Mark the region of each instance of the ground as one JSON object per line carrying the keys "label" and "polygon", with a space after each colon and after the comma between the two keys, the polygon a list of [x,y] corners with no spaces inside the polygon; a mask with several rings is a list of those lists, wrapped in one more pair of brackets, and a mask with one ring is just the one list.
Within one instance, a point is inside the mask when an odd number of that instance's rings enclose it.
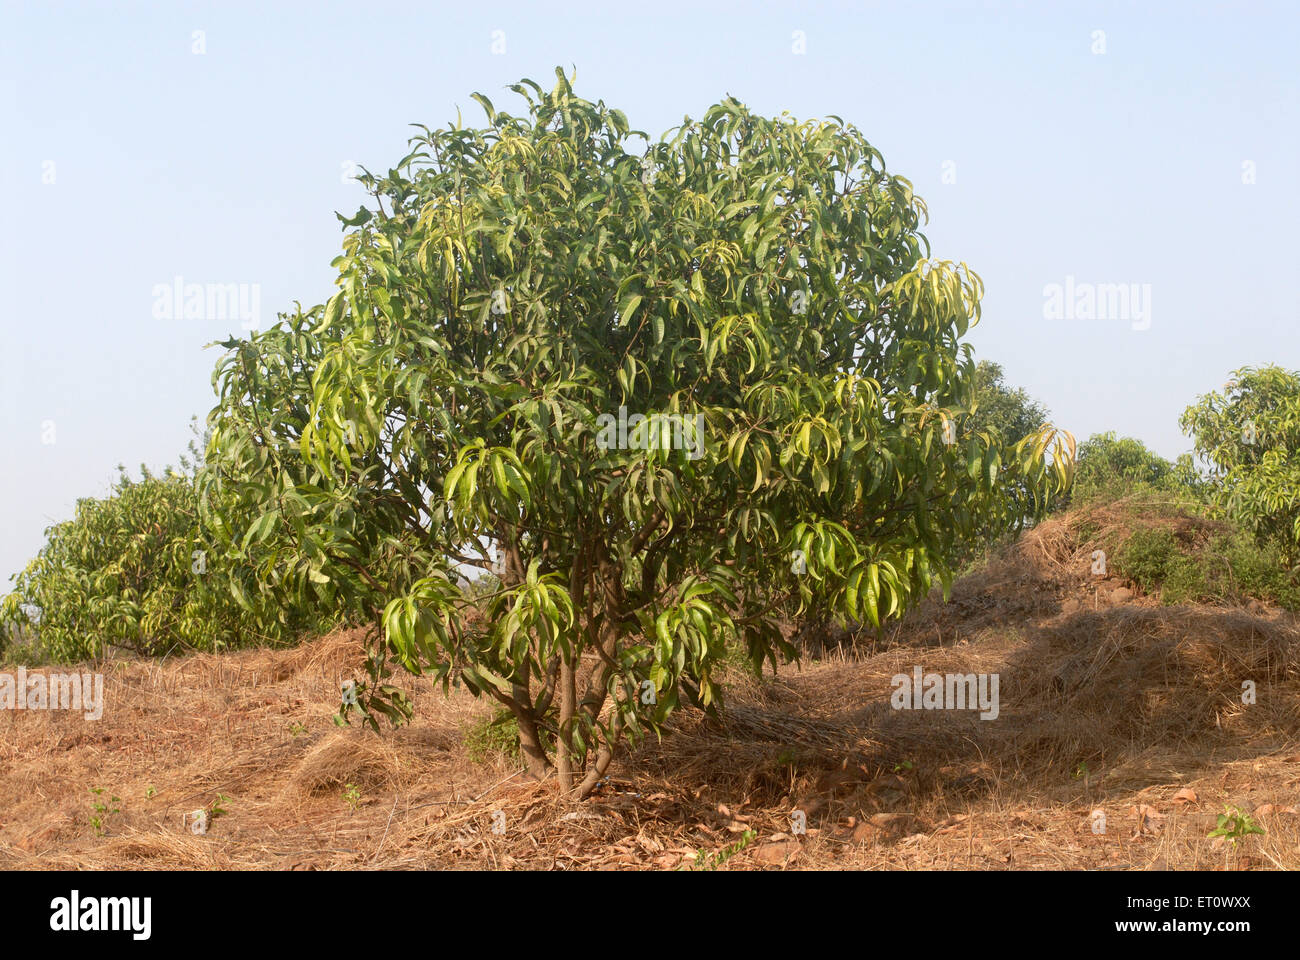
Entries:
{"label": "ground", "polygon": [[[809,649],[804,661],[758,679],[732,668],[723,722],[683,710],[663,734],[621,754],[603,788],[586,803],[567,803],[550,783],[531,783],[504,756],[469,757],[465,731],[494,707],[459,691],[447,697],[420,679],[406,683],[417,703],[414,725],[380,735],[332,723],[341,680],[359,675],[360,636],[343,632],[293,648],[152,661],[116,658],[104,662],[106,706],[100,722],[58,711],[0,711],[0,868],[85,868],[966,869],[1298,869],[1300,862],[1300,622],[1271,607],[1164,606],[1118,578],[1091,573],[1091,545],[1076,519],[1050,520],[955,584],[950,603],[935,595],[898,626]],[[926,672],[999,674],[1000,716],[984,721],[971,711],[892,709],[890,678],[919,666]],[[1226,808],[1245,814],[1263,831],[1232,842],[1208,837]],[[206,834],[192,833],[187,816],[200,807],[211,811]],[[1254,703],[1243,702],[1243,684],[1255,687]]]}

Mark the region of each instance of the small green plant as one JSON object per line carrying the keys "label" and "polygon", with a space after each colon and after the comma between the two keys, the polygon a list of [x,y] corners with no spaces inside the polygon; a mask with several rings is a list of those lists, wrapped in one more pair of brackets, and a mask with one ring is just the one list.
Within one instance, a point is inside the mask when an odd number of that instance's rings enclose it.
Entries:
{"label": "small green plant", "polygon": [[503,757],[513,762],[519,762],[521,758],[517,720],[510,711],[502,709],[491,717],[482,718],[470,724],[464,732],[464,744],[467,756],[475,763],[489,763],[493,758]]}
{"label": "small green plant", "polygon": [[760,680],[764,679],[761,660],[757,665],[749,654],[744,644],[733,640],[725,644],[725,663],[732,669],[738,672],[747,674]]}
{"label": "small green plant", "polygon": [[289,724],[289,731],[292,737],[296,737],[305,732],[307,728],[304,724],[295,721]]}
{"label": "small green plant", "polygon": [[1199,601],[1210,596],[1212,592],[1206,570],[1206,558],[1177,555],[1168,563],[1163,584],[1161,588],[1161,600],[1163,604],[1170,605]]}
{"label": "small green plant", "polygon": [[157,792],[155,787],[151,786],[146,789],[145,794],[145,799],[151,799],[155,796]]}
{"label": "small green plant", "polygon": [[905,759],[894,765],[893,772],[897,774],[906,771],[910,771],[914,769],[913,763],[909,760]]}
{"label": "small green plant", "polygon": [[1243,812],[1238,808],[1225,806],[1225,813],[1218,815],[1216,828],[1207,835],[1207,839],[1224,838],[1234,845],[1240,840],[1251,834],[1264,834],[1265,830],[1256,823],[1250,815]]}
{"label": "small green plant", "polygon": [[1176,544],[1171,530],[1159,527],[1136,529],[1121,548],[1115,560],[1121,569],[1147,592],[1157,591],[1165,581],[1172,559],[1176,554]]}
{"label": "small green plant", "polygon": [[1089,769],[1086,761],[1080,761],[1076,766],[1073,773],[1073,779],[1078,780],[1087,778],[1089,773]]}
{"label": "small green plant", "polygon": [[355,784],[349,783],[345,787],[342,795],[344,800],[350,807],[353,812],[357,811],[362,795],[360,790]]}
{"label": "small green plant", "polygon": [[208,815],[209,823],[221,816],[226,814],[230,811],[226,805],[231,803],[230,798],[222,794],[218,793],[215,799],[208,808]]}
{"label": "small green plant", "polygon": [[120,813],[120,808],[115,805],[121,802],[120,797],[111,796],[106,803],[102,798],[103,788],[93,787],[89,789],[96,799],[92,802],[92,813],[89,819],[90,824],[97,834],[102,836],[106,831],[106,822],[109,815]]}
{"label": "small green plant", "polygon": [[711,855],[701,848],[697,851],[697,855],[693,871],[714,871],[723,865],[730,859],[753,843],[757,836],[756,831],[747,828],[737,841],[725,847],[716,853]]}

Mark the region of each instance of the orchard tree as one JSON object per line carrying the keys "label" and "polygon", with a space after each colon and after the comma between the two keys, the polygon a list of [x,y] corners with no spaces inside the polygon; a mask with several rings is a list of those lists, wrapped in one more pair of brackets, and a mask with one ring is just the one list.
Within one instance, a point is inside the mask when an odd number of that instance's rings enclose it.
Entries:
{"label": "orchard tree", "polygon": [[1071,491],[1057,505],[1063,508],[1097,499],[1115,500],[1143,489],[1154,489],[1198,499],[1202,496],[1203,482],[1190,454],[1182,454],[1172,463],[1146,447],[1142,441],[1131,437],[1118,437],[1114,431],[1093,434],[1079,445]]}
{"label": "orchard tree", "polygon": [[1300,565],[1300,374],[1275,365],[1242,368],[1234,372],[1223,393],[1211,392],[1186,409],[1181,419],[1182,429],[1193,437],[1196,453],[1211,465],[1211,492],[1220,509],[1255,532],[1259,540],[1276,544],[1293,567]]}
{"label": "orchard tree", "polygon": [[[334,296],[231,348],[215,375],[222,401],[210,418],[213,504],[257,505],[248,529],[226,525],[229,555],[259,548],[264,591],[320,591],[371,610],[379,628],[359,702],[363,715],[405,716],[411,708],[384,679],[390,663],[494,697],[514,712],[528,769],[583,797],[605,774],[619,740],[659,726],[685,693],[709,710],[720,702],[715,670],[728,642],[743,643],[756,666],[794,655],[779,629],[783,618],[810,614],[874,623],[900,615],[938,582],[948,586],[953,545],[983,525],[1019,521],[1010,486],[1031,490],[1037,506],[1068,482],[1074,441],[1046,426],[1005,449],[991,435],[967,429],[975,369],[963,336],[978,317],[982,283],[965,265],[933,259],[919,228],[926,209],[906,179],[887,173],[880,153],[850,124],[761,118],[730,97],[652,142],[615,109],[579,98],[561,70],[552,91],[526,80],[510,88],[527,103],[522,117],[502,112],[480,94],[487,127],[420,128],[409,154],[385,175],[361,174],[374,202],[348,219]],[[459,577],[475,566],[499,574],[481,629],[469,627]]]}
{"label": "orchard tree", "polygon": [[975,374],[975,396],[977,404],[970,422],[971,428],[988,433],[1008,445],[1013,445],[1025,436],[1035,432],[1051,419],[1047,409],[1022,388],[1013,388],[1005,382],[1002,365],[990,360],[982,360],[977,363]]}
{"label": "orchard tree", "polygon": [[292,643],[303,633],[325,629],[346,618],[346,612],[328,608],[316,599],[302,607],[242,586],[253,577],[243,565],[227,563],[212,547],[198,517],[199,496],[196,478],[204,471],[197,443],[190,443],[193,460],[182,455],[179,471],[170,467],[155,475],[142,465],[140,479],[134,479],[119,465],[119,477],[106,498],[79,498],[73,518],[46,529],[47,542],[22,572],[11,578],[15,586],[0,602],[0,654],[11,640],[29,640],[37,652],[57,661],[70,662],[101,656],[111,647],[159,657],[175,650],[217,651],[246,645]]}

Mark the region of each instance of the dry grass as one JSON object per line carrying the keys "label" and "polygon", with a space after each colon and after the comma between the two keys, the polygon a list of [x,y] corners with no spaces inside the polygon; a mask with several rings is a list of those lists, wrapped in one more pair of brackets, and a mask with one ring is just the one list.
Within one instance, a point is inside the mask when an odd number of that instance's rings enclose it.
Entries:
{"label": "dry grass", "polygon": [[[610,780],[589,803],[571,804],[506,764],[472,764],[461,749],[463,727],[494,708],[461,693],[446,699],[419,679],[407,682],[418,708],[416,725],[380,736],[332,725],[340,684],[360,663],[359,636],[339,633],[290,651],[260,651],[153,663],[120,659],[106,666],[106,713],[99,723],[56,712],[0,712],[0,866],[24,868],[687,868],[718,865],[720,853],[753,829],[755,838],[723,868],[1297,869],[1300,859],[1300,625],[1288,614],[1266,608],[1162,607],[1129,595],[1128,584],[1089,576],[1090,547],[1073,517],[1046,523],[955,586],[951,603],[929,601],[897,630],[775,677],[734,677],[725,723],[683,711],[661,741],[652,737],[622,755]],[[1001,716],[990,722],[963,711],[893,711],[890,678],[918,666],[936,673],[998,673]],[[1233,845],[1205,838],[1226,804],[1252,813],[1266,832]],[[184,813],[214,801],[229,798],[205,837],[186,830]],[[122,799],[99,835],[89,824],[93,786]],[[1088,519],[1090,531],[1123,522],[1118,515]],[[806,815],[807,834],[792,834],[794,810]],[[1106,833],[1093,833],[1091,813],[1105,811]],[[1241,703],[1244,681],[1255,683],[1256,703]]]}

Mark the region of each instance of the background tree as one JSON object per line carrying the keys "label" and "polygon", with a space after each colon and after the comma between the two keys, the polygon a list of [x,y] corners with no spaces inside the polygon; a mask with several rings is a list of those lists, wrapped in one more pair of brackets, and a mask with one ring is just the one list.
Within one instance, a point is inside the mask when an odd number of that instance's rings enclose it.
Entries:
{"label": "background tree", "polygon": [[1210,465],[1212,498],[1218,508],[1254,532],[1262,542],[1276,544],[1293,569],[1300,564],[1300,374],[1274,365],[1245,367],[1234,372],[1223,393],[1211,392],[1186,409],[1180,421],[1183,430],[1193,437],[1196,453]]}
{"label": "background tree", "polygon": [[[551,92],[528,80],[510,88],[527,101],[526,116],[507,115],[477,93],[489,126],[420,131],[409,154],[384,176],[362,175],[375,202],[350,218],[334,296],[233,348],[216,373],[222,402],[211,416],[212,510],[236,501],[258,518],[244,531],[226,522],[231,557],[255,542],[266,552],[264,591],[315,590],[353,597],[377,613],[383,632],[362,691],[361,710],[409,711],[381,682],[387,660],[497,698],[515,714],[528,769],[584,796],[606,772],[618,740],[663,722],[689,679],[707,708],[720,699],[712,673],[730,638],[743,642],[755,664],[794,653],[779,632],[781,616],[810,612],[875,623],[903,612],[937,581],[948,583],[954,544],[985,524],[1015,520],[1010,487],[1023,484],[1037,506],[1068,481],[1073,440],[1045,427],[1004,451],[990,434],[967,429],[975,367],[960,339],[978,317],[981,281],[963,264],[932,260],[919,227],[926,207],[851,124],[762,119],[730,97],[652,143],[617,110],[577,97],[561,70]],[[457,570],[491,566],[490,548],[504,559],[483,630],[467,628]],[[607,417],[627,421],[610,443]]]}
{"label": "background tree", "polygon": [[971,417],[971,429],[986,432],[1011,447],[1022,438],[1037,431],[1050,420],[1050,414],[1044,405],[1032,397],[1022,388],[1013,388],[1005,382],[1002,365],[990,360],[982,360],[977,363],[975,374],[975,394],[977,405]]}
{"label": "background tree", "polygon": [[202,472],[201,451],[191,442],[192,458],[180,457],[180,471],[169,467],[156,476],[142,465],[140,479],[132,479],[123,467],[108,497],[79,499],[73,519],[48,528],[46,546],[14,580],[15,586],[0,604],[0,650],[10,641],[29,644],[37,657],[70,662],[98,656],[113,647],[152,656],[179,649],[212,651],[249,645],[295,641],[304,633],[327,628],[336,619],[317,602],[307,607],[286,606],[257,592],[231,591],[252,577],[249,572],[225,563],[199,522],[196,474]]}
{"label": "background tree", "polygon": [[[1012,449],[1021,438],[1037,433],[1049,422],[1050,415],[1046,408],[1021,388],[1013,388],[1005,382],[1002,365],[990,360],[980,360],[976,367],[974,392],[975,406],[967,424],[968,430],[987,433],[1004,451]],[[1009,524],[1003,516],[994,516],[980,526],[974,535],[958,546],[954,559],[958,567],[965,566],[996,545],[1018,534],[1024,524],[1033,520],[1036,508],[1032,489],[1017,481],[1007,488],[1013,506],[1012,511],[1013,520]],[[1056,507],[1068,491],[1062,491],[1050,497],[1046,508]]]}
{"label": "background tree", "polygon": [[1199,497],[1202,482],[1195,469],[1190,455],[1182,455],[1173,463],[1147,448],[1142,441],[1129,437],[1118,437],[1114,431],[1092,435],[1079,446],[1074,481],[1070,491],[1059,500],[1062,508],[1099,499],[1115,500],[1141,490],[1158,490],[1177,495]]}

